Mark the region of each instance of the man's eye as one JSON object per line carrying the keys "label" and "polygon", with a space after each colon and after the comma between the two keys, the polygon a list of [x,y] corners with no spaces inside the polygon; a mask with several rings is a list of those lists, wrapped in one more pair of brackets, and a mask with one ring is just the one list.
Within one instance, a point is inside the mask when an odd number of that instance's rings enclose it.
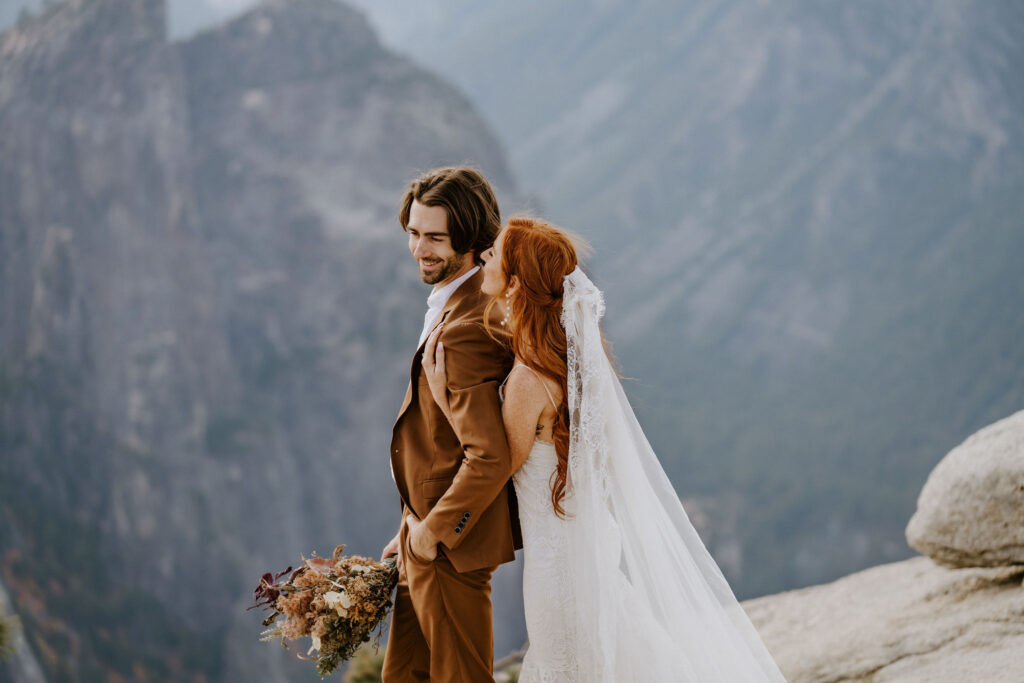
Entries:
{"label": "man's eye", "polygon": [[432,236],[431,239],[434,242],[441,242],[443,241],[443,237],[436,236]]}

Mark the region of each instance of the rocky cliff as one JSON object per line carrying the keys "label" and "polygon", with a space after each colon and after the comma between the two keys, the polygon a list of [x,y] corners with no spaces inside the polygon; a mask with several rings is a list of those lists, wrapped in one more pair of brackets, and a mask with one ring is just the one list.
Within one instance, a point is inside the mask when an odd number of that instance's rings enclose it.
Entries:
{"label": "rocky cliff", "polygon": [[360,14],[330,0],[277,0],[184,43],[167,42],[164,0],[70,0],[0,34],[0,485],[0,573],[49,680],[280,680],[309,672],[256,641],[259,618],[243,611],[258,574],[344,541],[356,552],[377,553],[398,522],[386,457],[390,425],[400,401],[426,292],[418,281],[394,215],[403,185],[414,172],[442,163],[476,162],[508,200],[515,191],[498,144],[462,96],[445,82],[382,48]]}
{"label": "rocky cliff", "polygon": [[917,683],[940,681],[1016,682],[1024,679],[1024,556],[1020,552],[1020,532],[1024,518],[1024,410],[983,429],[948,454],[934,470],[921,493],[918,508],[907,529],[909,542],[929,555],[872,568],[828,584],[748,601],[744,605],[791,683],[857,681]]}

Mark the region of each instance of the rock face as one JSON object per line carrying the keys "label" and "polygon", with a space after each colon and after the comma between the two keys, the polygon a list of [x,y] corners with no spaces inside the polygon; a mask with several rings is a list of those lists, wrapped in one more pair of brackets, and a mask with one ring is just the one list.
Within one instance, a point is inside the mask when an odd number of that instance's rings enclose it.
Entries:
{"label": "rock face", "polygon": [[869,569],[827,584],[747,601],[743,605],[790,683],[829,683],[843,681],[870,681],[874,683],[930,683],[941,681],[1017,682],[1024,679],[1024,567],[953,570],[935,565],[929,558],[920,557]]}
{"label": "rock face", "polygon": [[917,510],[907,528],[907,538],[910,545],[939,563],[955,567],[1024,565],[1024,410],[978,431],[948,454],[931,473],[919,497]]}
{"label": "rock face", "polygon": [[[17,622],[10,617],[11,612],[10,599],[0,579],[0,619],[8,619],[6,633],[0,628],[0,680],[6,681],[5,674],[11,679],[19,683],[47,683],[42,670],[31,649],[27,644],[24,635]],[[4,640],[5,635],[9,640]]]}
{"label": "rock face", "polygon": [[[1020,412],[980,430],[947,455],[933,471],[921,493],[918,511],[908,526],[907,535],[914,546],[933,555],[875,567],[828,584],[752,600],[744,604],[790,683],[821,683],[841,681],[920,683],[935,681],[1015,682],[1024,680],[1024,564],[1020,553],[1024,506],[1024,412]],[[983,564],[987,567],[952,568],[935,562],[962,567]]]}
{"label": "rock face", "polygon": [[465,87],[503,137],[524,188],[539,195],[547,217],[581,233],[597,247],[591,262],[608,299],[607,331],[631,385],[644,427],[675,484],[688,495],[738,492],[742,524],[725,546],[740,547],[742,572],[726,568],[730,581],[747,597],[828,581],[864,567],[907,558],[903,532],[922,482],[941,454],[979,428],[1024,407],[1024,346],[1019,303],[1024,299],[1024,229],[1024,78],[1024,14],[1015,3],[863,0],[855,3],[612,0],[564,5],[543,0],[497,3],[355,0],[393,27],[384,34]]}
{"label": "rock face", "polygon": [[425,296],[395,217],[403,185],[419,170],[443,163],[474,162],[493,180],[503,200],[515,193],[497,142],[460,94],[436,77],[382,48],[359,13],[331,0],[274,0],[224,26],[178,44],[166,41],[164,0],[75,0],[48,8],[0,35],[0,542],[0,573],[47,679],[278,680],[309,672],[258,641],[259,617],[243,612],[258,574],[345,542],[353,552],[376,554],[397,527],[399,508],[387,464],[388,435],[405,387]]}

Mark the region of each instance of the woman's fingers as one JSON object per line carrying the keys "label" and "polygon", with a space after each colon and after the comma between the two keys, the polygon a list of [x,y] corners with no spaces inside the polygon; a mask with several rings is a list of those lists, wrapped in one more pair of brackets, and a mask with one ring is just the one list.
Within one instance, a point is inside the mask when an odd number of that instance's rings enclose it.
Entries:
{"label": "woman's fingers", "polygon": [[433,347],[434,339],[433,331],[428,337],[423,349],[421,361],[424,368],[429,368],[433,365],[434,349]]}
{"label": "woman's fingers", "polygon": [[422,363],[430,374],[437,372],[436,365],[436,353],[440,335],[443,327],[443,323],[434,329],[428,337],[424,347]]}
{"label": "woman's fingers", "polygon": [[447,378],[443,343],[439,342],[443,326],[443,322],[429,335],[424,347],[422,362],[423,371],[427,380],[431,394],[437,404],[447,416],[448,410],[448,401],[446,389]]}

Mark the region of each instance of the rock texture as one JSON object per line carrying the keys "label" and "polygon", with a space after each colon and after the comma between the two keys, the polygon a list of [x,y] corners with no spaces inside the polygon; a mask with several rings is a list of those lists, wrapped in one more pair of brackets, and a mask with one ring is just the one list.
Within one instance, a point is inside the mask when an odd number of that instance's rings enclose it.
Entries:
{"label": "rock texture", "polygon": [[878,683],[933,683],[937,681],[984,681],[988,683],[1009,683],[1024,680],[1024,567],[954,570],[935,565],[929,558],[920,557],[869,569],[827,584],[747,601],[743,604],[790,683],[837,683],[845,680]]}
{"label": "rock texture", "polygon": [[2,581],[0,581],[0,618],[11,619],[10,626],[7,635],[11,639],[7,642],[0,642],[0,681],[6,681],[5,675],[17,683],[46,683],[42,669],[27,642],[19,623],[13,620],[11,602]]}
{"label": "rock texture", "polygon": [[[46,677],[61,680],[281,680],[309,668],[258,641],[259,617],[244,611],[257,576],[344,541],[355,552],[376,554],[397,526],[399,508],[387,464],[387,440],[403,392],[427,290],[418,280],[395,215],[401,191],[413,173],[441,163],[479,164],[507,201],[515,191],[499,145],[465,99],[445,82],[381,47],[360,13],[332,0],[275,0],[185,43],[167,42],[164,0],[69,0],[0,33],[0,505],[0,572]],[[503,623],[521,624],[514,603]]]}
{"label": "rock texture", "polygon": [[946,456],[932,472],[921,494],[919,507],[906,532],[914,546],[932,553],[935,560],[947,565],[989,565],[971,568],[941,566],[927,556],[875,567],[828,584],[748,601],[744,605],[791,683],[820,683],[846,681],[917,683],[955,681],[1015,682],[1024,680],[1024,564],[1016,550],[1020,549],[1024,452],[1024,411],[982,429]]}
{"label": "rock texture", "polygon": [[1024,565],[1024,410],[978,431],[948,454],[931,473],[919,497],[917,510],[907,528],[907,538],[910,545],[940,563],[954,567]]}

